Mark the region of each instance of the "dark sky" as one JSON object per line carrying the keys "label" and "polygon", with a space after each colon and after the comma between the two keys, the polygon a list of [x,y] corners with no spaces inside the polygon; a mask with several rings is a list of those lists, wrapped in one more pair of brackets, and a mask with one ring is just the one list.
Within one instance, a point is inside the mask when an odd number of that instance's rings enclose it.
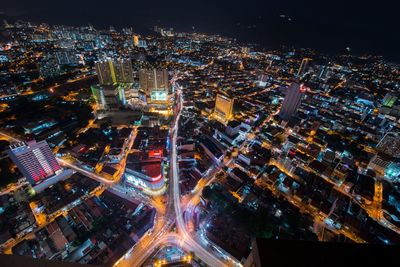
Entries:
{"label": "dark sky", "polygon": [[[174,27],[178,30],[190,30],[193,25],[196,30],[211,33],[219,33],[224,35],[236,37],[242,41],[254,41],[272,48],[285,44],[300,47],[311,47],[326,51],[334,52],[343,51],[345,47],[349,46],[356,52],[369,52],[377,54],[382,54],[390,58],[398,60],[400,56],[398,50],[400,37],[399,22],[400,7],[396,0],[381,0],[370,3],[366,1],[352,0],[251,0],[238,1],[234,0],[178,0],[172,1],[160,0],[13,0],[9,0],[0,5],[0,11],[10,15],[17,15],[38,22],[44,22],[77,25],[89,23],[99,27],[113,25],[117,27],[130,26],[138,30],[155,25],[162,25]],[[281,13],[290,16],[292,21],[280,18]]]}

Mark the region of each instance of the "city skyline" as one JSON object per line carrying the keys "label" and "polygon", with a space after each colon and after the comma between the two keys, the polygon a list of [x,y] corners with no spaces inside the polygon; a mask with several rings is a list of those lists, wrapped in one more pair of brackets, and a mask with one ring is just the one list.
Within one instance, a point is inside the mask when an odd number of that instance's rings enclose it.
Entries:
{"label": "city skyline", "polygon": [[[0,259],[5,267],[14,267],[17,261],[28,261],[24,265],[86,266],[141,267],[185,266],[226,267],[377,265],[388,266],[400,249],[400,65],[391,59],[388,41],[393,37],[389,27],[376,34],[391,18],[359,25],[366,17],[387,9],[339,2],[331,8],[328,3],[287,3],[250,1],[237,3],[163,2],[156,1],[135,3],[117,0],[105,7],[103,0],[54,4],[45,0],[19,8],[21,0],[3,7],[37,15],[38,21],[25,15],[0,21]],[[370,53],[362,53],[350,42],[355,39],[361,48]],[[380,36],[389,38],[375,43],[370,41]],[[386,56],[373,53],[374,49],[384,51]],[[149,18],[137,25],[143,14]],[[367,256],[354,258],[355,252]],[[342,12],[341,21],[334,16]]]}
{"label": "city skyline", "polygon": [[[237,38],[242,42],[253,42],[258,43],[267,48],[279,48],[283,45],[292,46],[297,48],[308,47],[331,53],[346,52],[349,47],[352,53],[371,53],[385,56],[392,60],[399,61],[396,44],[398,40],[395,11],[400,6],[392,1],[385,0],[377,5],[365,3],[338,1],[327,6],[324,2],[313,0],[305,3],[296,1],[263,1],[255,0],[243,2],[239,1],[225,1],[192,2],[188,4],[181,0],[168,2],[162,1],[142,2],[118,1],[111,4],[106,1],[87,1],[83,2],[71,1],[55,3],[47,0],[37,1],[34,4],[30,1],[19,0],[6,2],[0,11],[12,16],[19,16],[24,19],[55,24],[80,25],[89,23],[102,28],[113,26],[120,28],[125,27],[134,27],[140,32],[145,32],[154,25],[162,25],[175,28],[180,31],[190,31],[194,30],[211,34],[220,34]],[[111,6],[115,12],[108,12]],[[215,25],[219,25],[217,31]]]}

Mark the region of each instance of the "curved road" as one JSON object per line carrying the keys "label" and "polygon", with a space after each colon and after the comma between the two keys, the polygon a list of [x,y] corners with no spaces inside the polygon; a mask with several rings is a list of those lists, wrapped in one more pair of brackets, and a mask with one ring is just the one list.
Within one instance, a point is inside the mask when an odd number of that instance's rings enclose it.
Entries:
{"label": "curved road", "polygon": [[[186,228],[183,217],[184,210],[182,209],[180,192],[176,142],[178,135],[178,125],[181,113],[181,108],[183,103],[180,89],[178,89],[179,103],[180,108],[175,119],[173,128],[171,129],[172,143],[171,158],[170,191],[169,200],[164,213],[158,209],[154,227],[144,236],[121,258],[113,265],[117,267],[132,267],[142,265],[155,250],[159,246],[167,244],[174,244],[181,247],[185,250],[194,252],[195,256],[199,258],[208,265],[215,267],[231,265],[208,250],[200,245],[190,234]],[[120,181],[118,179],[110,180],[80,167],[61,158],[57,158],[60,164],[70,168],[107,186],[110,186]],[[190,203],[198,201],[201,190],[191,197]],[[20,140],[6,134],[0,133],[13,141],[20,142]],[[176,224],[177,233],[171,231]],[[229,262],[237,262],[232,260]]]}

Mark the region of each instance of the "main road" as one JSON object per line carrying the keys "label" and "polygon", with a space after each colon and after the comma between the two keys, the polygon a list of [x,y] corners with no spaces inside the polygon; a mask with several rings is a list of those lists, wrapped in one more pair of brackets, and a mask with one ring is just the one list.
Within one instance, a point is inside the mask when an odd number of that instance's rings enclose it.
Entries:
{"label": "main road", "polygon": [[[181,111],[183,102],[179,88],[177,94],[179,98],[179,107],[171,132],[172,146],[170,160],[171,165],[169,197],[165,213],[158,212],[153,229],[150,231],[137,242],[134,247],[130,250],[113,265],[116,267],[126,267],[141,266],[154,252],[159,246],[170,244],[174,244],[181,247],[185,250],[194,252],[195,256],[199,258],[205,263],[210,266],[216,267],[229,265],[206,249],[201,246],[195,239],[191,237],[185,226],[183,218],[183,212],[181,204],[181,197],[179,183],[179,176],[177,156],[177,148],[176,144],[178,135],[179,120],[181,115]],[[176,225],[177,233],[171,232]],[[198,197],[197,193],[194,197]]]}
{"label": "main road", "polygon": [[173,198],[174,207],[176,219],[176,224],[179,235],[185,244],[186,242],[196,256],[200,258],[202,261],[211,266],[224,266],[227,264],[204,248],[192,238],[186,228],[183,218],[183,212],[181,206],[181,198],[179,182],[179,177],[177,155],[177,147],[176,143],[178,134],[178,126],[182,108],[183,105],[182,96],[178,88],[178,93],[180,105],[180,108],[177,115],[174,126],[172,129],[172,141],[171,162],[172,168],[171,187]]}
{"label": "main road", "polygon": [[[172,128],[171,129],[172,145],[170,161],[171,162],[170,181],[170,192],[166,209],[157,209],[157,215],[153,229],[144,236],[121,258],[113,265],[117,267],[132,267],[142,265],[149,256],[154,252],[157,247],[168,244],[175,244],[187,251],[191,251],[207,265],[215,267],[232,265],[231,262],[237,262],[232,259],[228,262],[212,253],[197,242],[190,234],[187,230],[183,217],[184,209],[182,209],[179,181],[179,176],[177,156],[177,148],[178,126],[183,102],[180,90],[178,88],[179,104],[179,109]],[[119,182],[119,179],[110,180],[95,173],[87,170],[76,164],[61,158],[57,158],[59,163],[101,183],[105,186],[111,186]],[[199,198],[201,190],[192,196],[190,202],[197,202]],[[0,134],[15,142],[21,142],[21,141],[9,135],[0,132]],[[133,138],[128,141],[128,149],[132,146]],[[177,233],[172,232],[174,226],[176,226]]]}

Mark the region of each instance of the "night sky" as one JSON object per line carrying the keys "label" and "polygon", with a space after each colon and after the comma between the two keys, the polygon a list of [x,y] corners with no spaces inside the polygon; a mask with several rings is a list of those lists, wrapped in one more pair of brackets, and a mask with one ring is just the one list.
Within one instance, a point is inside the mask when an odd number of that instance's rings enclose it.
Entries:
{"label": "night sky", "polygon": [[[367,52],[384,55],[390,59],[399,60],[400,56],[398,50],[400,37],[399,22],[398,16],[400,7],[396,0],[381,0],[370,3],[366,1],[348,0],[325,1],[321,0],[302,1],[286,0],[248,0],[242,1],[228,0],[178,1],[145,0],[141,1],[131,0],[34,0],[9,0],[0,4],[0,12],[32,21],[76,25],[91,23],[95,26],[102,28],[112,25],[118,28],[126,26],[131,26],[140,32],[154,25],[173,27],[179,31],[189,31],[194,26],[197,31],[220,34],[233,37],[237,37],[239,41],[260,43],[268,48],[276,48],[282,45],[293,45],[297,47],[311,47],[327,52],[341,52],[347,47],[351,47],[353,52],[358,53]],[[291,17],[291,22],[287,18],[280,18],[283,14]]]}

